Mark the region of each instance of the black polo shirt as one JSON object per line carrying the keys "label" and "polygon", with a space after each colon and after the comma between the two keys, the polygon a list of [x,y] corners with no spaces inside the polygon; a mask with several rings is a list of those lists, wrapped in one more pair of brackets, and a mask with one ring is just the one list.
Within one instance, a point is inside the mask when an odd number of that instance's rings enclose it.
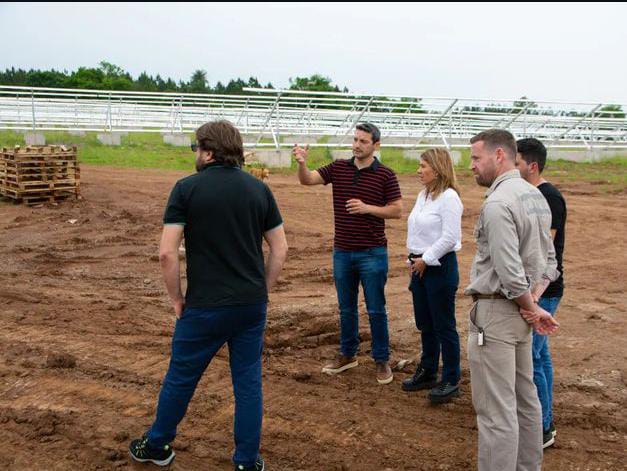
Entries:
{"label": "black polo shirt", "polygon": [[370,166],[361,170],[356,167],[354,158],[338,160],[317,170],[325,184],[333,183],[333,198],[335,229],[335,247],[343,250],[358,251],[387,245],[387,240],[385,234],[385,220],[372,215],[365,215],[349,214],[346,209],[346,204],[349,199],[358,199],[369,205],[382,207],[401,198],[400,187],[395,173],[389,168],[380,163],[376,157]]}
{"label": "black polo shirt", "polygon": [[164,216],[164,224],[185,225],[184,231],[187,265],[186,307],[205,308],[263,303],[267,301],[267,292],[262,241],[264,233],[282,224],[282,219],[273,195],[268,186],[241,169],[213,163],[200,172],[177,182],[171,193]]}

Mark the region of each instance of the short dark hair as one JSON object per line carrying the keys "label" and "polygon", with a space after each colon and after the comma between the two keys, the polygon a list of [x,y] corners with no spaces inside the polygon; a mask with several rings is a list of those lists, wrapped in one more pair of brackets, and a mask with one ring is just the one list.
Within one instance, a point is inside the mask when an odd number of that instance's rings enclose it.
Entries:
{"label": "short dark hair", "polygon": [[508,153],[511,160],[515,161],[516,157],[517,149],[516,141],[513,135],[509,131],[501,129],[491,129],[482,132],[474,136],[470,141],[471,144],[482,141],[486,143],[486,145],[493,149],[497,147],[501,147]]}
{"label": "short dark hair", "polygon": [[542,142],[534,138],[525,138],[517,141],[517,149],[527,164],[531,164],[533,162],[537,162],[539,173],[542,173],[546,164],[547,154],[546,148]]}
{"label": "short dark hair", "polygon": [[364,122],[365,123],[360,123],[356,126],[356,130],[358,130],[369,133],[371,135],[373,143],[379,142],[381,138],[381,133],[378,127],[372,123]]}
{"label": "short dark hair", "polygon": [[199,148],[205,151],[212,151],[214,159],[226,166],[241,167],[244,163],[244,151],[242,138],[237,128],[227,120],[219,120],[206,123],[198,128],[195,133]]}

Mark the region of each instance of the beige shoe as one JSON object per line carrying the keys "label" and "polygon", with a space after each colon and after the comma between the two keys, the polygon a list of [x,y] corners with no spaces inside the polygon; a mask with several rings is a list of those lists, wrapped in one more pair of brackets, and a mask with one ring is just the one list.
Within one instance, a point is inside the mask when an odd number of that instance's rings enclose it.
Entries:
{"label": "beige shoe", "polygon": [[354,357],[347,357],[343,355],[339,354],[335,359],[323,367],[322,372],[327,374],[332,375],[338,374],[351,368],[358,366],[358,360]]}
{"label": "beige shoe", "polygon": [[393,374],[388,361],[384,362],[376,362],[376,370],[377,382],[382,385],[390,384],[393,380]]}

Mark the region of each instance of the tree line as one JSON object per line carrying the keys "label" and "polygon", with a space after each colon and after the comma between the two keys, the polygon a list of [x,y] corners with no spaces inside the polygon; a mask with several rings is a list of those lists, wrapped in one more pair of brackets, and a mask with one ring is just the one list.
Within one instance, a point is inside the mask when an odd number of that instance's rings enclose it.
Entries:
{"label": "tree line", "polygon": [[[171,78],[165,78],[158,74],[154,76],[144,72],[135,78],[128,72],[116,65],[102,60],[97,67],[80,67],[74,71],[45,70],[33,69],[28,70],[12,67],[0,72],[0,85],[59,88],[91,89],[129,91],[156,92],[203,93],[218,94],[244,94],[243,88],[259,88],[274,89],[272,83],[263,84],[255,77],[230,79],[226,84],[219,81],[213,85],[209,82],[206,70],[195,70],[188,81],[182,80],[176,81]],[[330,78],[319,74],[315,74],[309,77],[300,77],[290,78],[290,89],[297,90],[339,92],[348,92],[348,88],[341,89],[332,83]]]}
{"label": "tree line", "polygon": [[[213,85],[209,81],[206,70],[195,70],[188,81],[182,80],[177,82],[171,78],[164,78],[159,74],[153,76],[143,71],[136,79],[128,72],[114,64],[102,60],[97,67],[80,67],[74,71],[43,70],[33,69],[28,70],[12,67],[0,72],[0,85],[24,86],[33,87],[85,89],[148,92],[164,92],[235,95],[245,93],[244,88],[256,88],[275,89],[272,83],[263,84],[255,77],[232,79],[225,84],[219,81]],[[345,86],[341,88],[329,77],[319,74],[303,77],[298,76],[289,79],[289,90],[302,91],[330,92],[335,93],[339,92],[348,93],[349,89]],[[419,100],[412,99],[394,100],[391,105],[383,107],[372,106],[370,111],[421,112]],[[332,109],[343,105],[332,95],[320,95],[327,102],[317,105],[317,109]],[[367,101],[368,97],[362,97]]]}
{"label": "tree line", "polygon": [[[230,79],[226,84],[219,81],[213,85],[209,82],[206,70],[195,70],[188,81],[182,80],[176,81],[171,78],[164,78],[159,74],[153,76],[143,72],[136,78],[119,66],[102,60],[97,67],[80,67],[74,71],[43,70],[35,69],[26,70],[13,67],[0,71],[0,85],[26,86],[33,87],[89,89],[152,92],[168,92],[236,95],[245,93],[244,88],[256,88],[275,89],[272,83],[263,84],[255,77]],[[289,90],[327,92],[350,92],[346,86],[341,88],[328,77],[318,73],[307,77],[295,77],[289,79]],[[467,106],[462,109],[466,112],[509,113],[515,114],[519,111],[532,115],[556,115],[553,110],[539,108],[537,104],[529,101],[526,97],[521,97],[520,101],[514,102],[514,108],[503,109],[497,105],[477,106]],[[385,105],[378,104],[370,107],[371,111],[403,113],[425,113],[420,100],[415,98],[389,99],[380,96],[379,100],[388,101]],[[625,114],[620,105],[606,105],[594,114],[595,117],[625,118]],[[332,100],[333,96],[329,95],[326,104],[318,105],[318,109],[323,108],[333,108],[341,103]],[[585,112],[565,112],[569,116],[584,116]]]}

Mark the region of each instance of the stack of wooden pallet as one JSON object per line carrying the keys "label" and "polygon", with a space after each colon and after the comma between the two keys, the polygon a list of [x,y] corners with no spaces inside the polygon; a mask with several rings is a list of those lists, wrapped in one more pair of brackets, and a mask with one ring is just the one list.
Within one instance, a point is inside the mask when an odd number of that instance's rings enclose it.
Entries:
{"label": "stack of wooden pallet", "polygon": [[32,146],[22,148],[18,146],[13,149],[3,148],[0,157],[0,194],[17,202],[23,202],[30,205],[46,202],[54,202],[70,197],[78,198],[80,190],[80,173],[76,147],[68,148],[64,146]]}

